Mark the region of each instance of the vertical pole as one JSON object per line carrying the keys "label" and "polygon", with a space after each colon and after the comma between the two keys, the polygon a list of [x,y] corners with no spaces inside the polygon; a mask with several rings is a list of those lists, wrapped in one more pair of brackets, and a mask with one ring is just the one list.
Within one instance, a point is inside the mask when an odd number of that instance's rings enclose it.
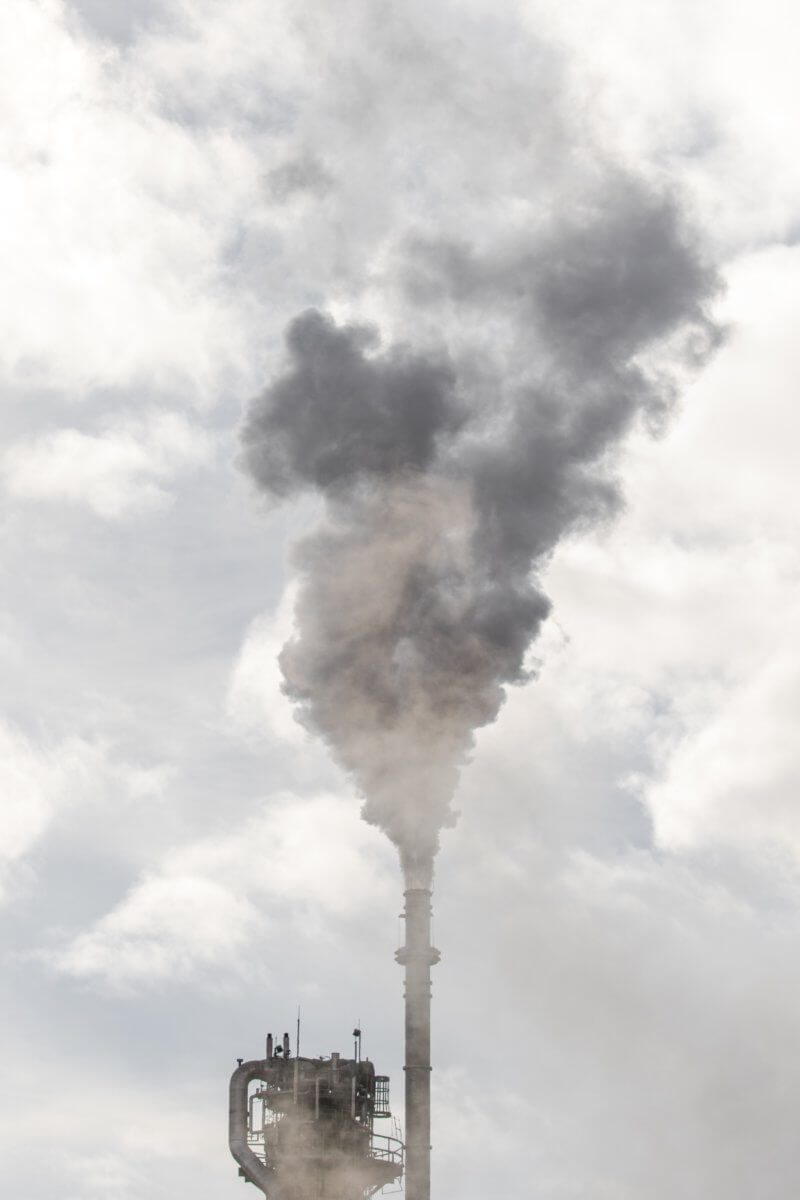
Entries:
{"label": "vertical pole", "polygon": [[406,1154],[405,1186],[406,1200],[430,1200],[430,1099],[431,1069],[430,1054],[431,966],[439,962],[440,954],[430,943],[431,909],[431,892],[429,888],[413,887],[405,891],[405,945],[397,952],[396,959],[405,969],[405,1040]]}

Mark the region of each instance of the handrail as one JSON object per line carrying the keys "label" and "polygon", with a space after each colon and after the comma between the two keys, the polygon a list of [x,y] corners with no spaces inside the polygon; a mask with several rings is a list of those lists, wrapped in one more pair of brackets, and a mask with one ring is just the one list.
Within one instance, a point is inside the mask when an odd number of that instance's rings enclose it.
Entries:
{"label": "handrail", "polygon": [[[371,1156],[380,1161],[402,1164],[404,1156],[404,1145],[402,1141],[389,1135],[373,1134],[370,1150]],[[379,1142],[386,1145],[378,1145]]]}

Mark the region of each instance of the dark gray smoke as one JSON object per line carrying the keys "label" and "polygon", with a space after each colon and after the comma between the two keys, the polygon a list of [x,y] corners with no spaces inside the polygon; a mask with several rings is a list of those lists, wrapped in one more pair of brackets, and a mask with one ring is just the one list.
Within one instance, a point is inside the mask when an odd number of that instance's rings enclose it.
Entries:
{"label": "dark gray smoke", "polygon": [[480,252],[463,243],[418,240],[406,245],[396,274],[420,318],[454,310],[471,329],[485,322],[497,335],[456,351],[385,347],[373,327],[337,324],[313,308],[294,319],[287,330],[287,368],[251,403],[242,432],[245,467],[263,491],[277,498],[312,489],[327,502],[327,522],[297,548],[301,577],[296,636],[280,654],[287,693],[298,703],[301,720],[327,740],[337,758],[355,776],[365,797],[364,815],[393,838],[411,875],[426,878],[442,827],[452,822],[451,797],[475,730],[496,719],[507,685],[525,680],[524,657],[550,608],[537,576],[564,533],[609,516],[621,503],[613,475],[613,451],[637,417],[659,425],[673,401],[680,372],[701,362],[718,337],[706,310],[717,281],[699,255],[674,200],[615,170],[591,198],[532,234]]}

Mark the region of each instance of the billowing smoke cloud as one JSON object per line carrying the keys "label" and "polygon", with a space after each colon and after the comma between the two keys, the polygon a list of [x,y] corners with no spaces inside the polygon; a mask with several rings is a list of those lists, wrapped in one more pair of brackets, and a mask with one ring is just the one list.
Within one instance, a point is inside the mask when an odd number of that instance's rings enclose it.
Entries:
{"label": "billowing smoke cloud", "polygon": [[286,691],[297,702],[301,719],[326,739],[340,763],[352,771],[365,798],[364,814],[398,844],[407,874],[426,880],[442,827],[452,822],[451,796],[476,729],[495,720],[507,685],[525,680],[524,658],[550,608],[538,574],[565,533],[611,515],[621,502],[613,476],[613,451],[637,417],[658,424],[670,408],[682,370],[702,362],[718,336],[706,310],[717,282],[703,262],[673,198],[616,169],[607,171],[593,193],[569,211],[488,250],[461,242],[405,240],[393,279],[420,318],[446,309],[475,329],[484,321],[491,334],[471,346],[383,345],[372,326],[337,323],[314,308],[297,316],[288,327],[286,368],[251,404],[242,430],[244,465],[261,489],[275,498],[311,490],[326,498],[326,522],[297,548],[301,581],[296,635],[280,655]]}

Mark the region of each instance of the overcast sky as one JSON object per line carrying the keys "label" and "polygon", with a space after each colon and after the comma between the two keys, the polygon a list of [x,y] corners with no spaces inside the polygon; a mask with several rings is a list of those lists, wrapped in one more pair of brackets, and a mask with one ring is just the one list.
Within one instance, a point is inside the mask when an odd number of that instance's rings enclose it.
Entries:
{"label": "overcast sky", "polygon": [[796,1117],[800,1077],[800,826],[798,753],[800,589],[796,310],[800,301],[797,15],[790,0],[508,0],[340,0],[6,0],[0,7],[1,263],[0,917],[4,932],[0,1192],[11,1200],[232,1200],[244,1190],[227,1150],[227,1080],[237,1057],[260,1057],[265,1032],[291,1029],[300,1002],[305,1053],[346,1052],[357,1019],[369,1054],[402,1100],[402,975],[394,962],[402,888],[394,847],[360,816],[355,786],[293,719],[274,658],[292,629],[292,543],[319,515],[315,499],[270,507],[236,464],[243,408],[284,363],[284,327],[309,305],[421,345],[436,335],[458,354],[474,334],[500,346],[509,333],[488,298],[466,332],[449,308],[412,304],[402,270],[408,246],[447,238],[480,254],[557,213],[580,215],[597,161],[670,192],[723,281],[712,309],[725,337],[708,364],[683,379],[680,399],[659,431],[634,425],[612,466],[627,501],[616,518],[563,539],[542,577],[553,610],[529,656],[538,680],[511,690],[496,722],[480,732],[437,863],[434,937],[444,956],[434,975],[434,1193],[437,1199],[641,1200],[786,1200],[800,1188]]}

